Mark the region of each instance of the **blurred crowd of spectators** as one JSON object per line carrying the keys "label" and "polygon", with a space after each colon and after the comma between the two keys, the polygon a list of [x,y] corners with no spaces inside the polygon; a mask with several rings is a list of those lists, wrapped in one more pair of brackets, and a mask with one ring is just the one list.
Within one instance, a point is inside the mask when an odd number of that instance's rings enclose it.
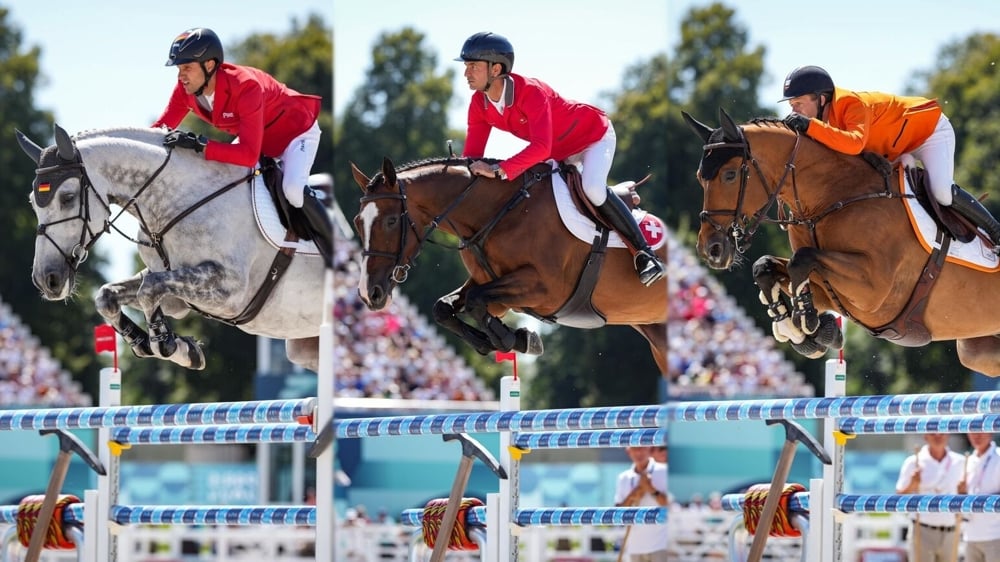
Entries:
{"label": "blurred crowd of spectators", "polygon": [[668,394],[677,397],[711,397],[716,398],[758,396],[814,396],[814,389],[777,348],[773,337],[759,328],[698,261],[691,251],[680,244],[668,228],[668,337],[669,341],[668,364]]}
{"label": "blurred crowd of spectators", "polygon": [[334,358],[337,375],[335,395],[339,397],[372,397],[423,400],[458,400],[471,401],[494,400],[494,393],[484,385],[467,364],[402,294],[396,292],[390,305],[378,312],[368,311],[358,295],[357,289],[360,275],[358,254],[360,250],[355,240],[338,237],[335,246],[335,292],[334,325],[338,344],[335,348]]}
{"label": "blurred crowd of spectators", "polygon": [[82,392],[82,388],[59,363],[12,311],[8,304],[0,301],[0,407],[23,406],[39,406],[52,407],[92,405],[91,396]]}

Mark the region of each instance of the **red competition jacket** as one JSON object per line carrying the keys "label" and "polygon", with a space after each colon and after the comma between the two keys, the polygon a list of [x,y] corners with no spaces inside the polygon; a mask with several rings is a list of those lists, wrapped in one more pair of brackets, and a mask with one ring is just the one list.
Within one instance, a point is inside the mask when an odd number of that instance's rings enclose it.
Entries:
{"label": "red competition jacket", "polygon": [[482,91],[475,92],[469,105],[467,136],[462,156],[480,159],[484,154],[487,141],[492,128],[503,130],[529,142],[528,146],[500,164],[508,178],[514,178],[532,166],[548,159],[562,160],[583,150],[601,138],[608,129],[609,122],[605,113],[599,108],[563,98],[544,82],[510,73],[504,100],[504,110],[502,116]]}
{"label": "red competition jacket", "polygon": [[152,127],[166,126],[172,129],[177,127],[189,111],[193,111],[198,117],[225,132],[239,137],[239,143],[209,141],[205,150],[205,159],[253,168],[261,156],[278,157],[295,137],[309,129],[315,121],[320,111],[320,97],[302,94],[284,85],[265,72],[255,68],[224,63],[215,74],[216,82],[212,114],[208,114],[197,102],[195,96],[187,94],[179,81],[164,111]]}

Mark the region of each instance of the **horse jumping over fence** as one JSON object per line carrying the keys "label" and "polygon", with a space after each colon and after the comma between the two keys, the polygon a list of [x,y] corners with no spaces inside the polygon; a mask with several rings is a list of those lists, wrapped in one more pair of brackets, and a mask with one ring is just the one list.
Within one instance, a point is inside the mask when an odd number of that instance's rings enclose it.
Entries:
{"label": "horse jumping over fence", "polygon": [[932,341],[956,341],[959,360],[968,368],[994,376],[1000,374],[1000,299],[990,298],[1000,287],[997,267],[968,267],[948,256],[948,249],[962,245],[940,231],[929,243],[916,236],[910,218],[912,193],[902,191],[903,175],[883,160],[840,154],[807,137],[800,136],[776,120],[758,119],[739,126],[722,110],[720,129],[704,125],[685,113],[684,118],[705,145],[697,177],[705,192],[697,250],[710,268],[727,269],[740,261],[758,227],[765,222],[777,223],[787,230],[792,252],[790,259],[764,255],[755,262],[752,273],[775,325],[774,331],[779,340],[791,339],[794,349],[812,358],[843,345],[842,337],[829,310],[843,315],[875,335],[905,346],[922,346]]}
{"label": "horse jumping over fence", "polygon": [[[56,144],[44,149],[18,132],[19,144],[38,166],[30,200],[39,222],[31,279],[47,300],[64,300],[73,293],[77,269],[102,234],[116,228],[111,206],[116,204],[139,221],[138,250],[146,268],[128,279],[103,285],[96,296],[97,311],[120,333],[138,357],[158,357],[192,369],[204,369],[204,353],[193,337],[174,335],[164,316],[179,318],[194,310],[209,318],[235,325],[247,333],[286,340],[286,352],[291,362],[316,370],[318,362],[322,294],[323,262],[312,243],[280,242],[266,236],[257,221],[273,206],[266,193],[258,200],[254,193],[261,174],[246,168],[204,160],[192,151],[168,151],[163,145],[165,130],[130,128],[89,131],[71,138],[58,124],[55,128]],[[147,321],[148,334],[121,311],[125,305],[142,311]],[[287,266],[284,276],[274,270]],[[290,248],[299,248],[295,256]]]}
{"label": "horse jumping over fence", "polygon": [[[437,228],[458,238],[461,258],[470,276],[462,286],[440,299],[434,307],[434,320],[484,354],[496,350],[540,354],[543,348],[538,335],[524,328],[513,330],[499,319],[509,310],[527,313],[544,320],[574,327],[595,328],[607,324],[630,325],[646,338],[661,373],[666,369],[666,333],[667,300],[665,280],[644,288],[635,274],[630,251],[624,247],[610,247],[594,254],[592,241],[579,240],[564,226],[558,212],[550,164],[538,165],[512,181],[474,176],[469,171],[470,160],[457,158],[428,160],[407,164],[397,170],[387,157],[380,172],[370,178],[352,165],[353,175],[363,193],[355,222],[363,247],[359,295],[370,309],[379,310],[389,302],[393,288],[405,281],[427,237]],[[603,266],[584,273],[586,264],[603,262]],[[665,261],[666,246],[662,243],[657,254]],[[459,318],[459,314],[468,315],[472,325]]]}

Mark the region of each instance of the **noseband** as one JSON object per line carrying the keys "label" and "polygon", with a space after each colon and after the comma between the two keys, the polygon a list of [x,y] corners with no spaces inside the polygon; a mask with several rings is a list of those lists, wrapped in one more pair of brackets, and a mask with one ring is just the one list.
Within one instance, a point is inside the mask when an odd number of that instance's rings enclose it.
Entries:
{"label": "noseband", "polygon": [[[742,153],[742,160],[740,166],[740,183],[736,207],[730,210],[706,209],[699,214],[700,221],[709,224],[718,232],[727,232],[732,238],[739,253],[744,253],[749,249],[753,236],[762,222],[786,223],[782,218],[774,219],[769,218],[768,214],[777,201],[787,178],[791,173],[793,189],[795,189],[794,162],[800,145],[801,135],[797,134],[794,146],[784,166],[784,172],[779,180],[772,186],[767,180],[757,160],[753,155],[748,141],[740,128],[740,139],[736,141],[726,141],[704,145],[703,150],[707,153],[713,150],[738,148]],[[768,197],[765,204],[748,217],[743,208],[747,188],[750,177],[751,164]],[[728,227],[716,221],[713,217],[721,215],[731,218]]]}

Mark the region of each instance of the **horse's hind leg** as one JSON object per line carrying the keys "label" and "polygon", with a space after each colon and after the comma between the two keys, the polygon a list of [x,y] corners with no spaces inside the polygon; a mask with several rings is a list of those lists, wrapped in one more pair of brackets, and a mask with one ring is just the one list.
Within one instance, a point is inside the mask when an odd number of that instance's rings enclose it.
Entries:
{"label": "horse's hind leg", "polygon": [[292,339],[286,340],[285,345],[287,358],[294,364],[313,371],[318,371],[319,363],[319,346],[320,340],[318,336],[308,338]]}
{"label": "horse's hind leg", "polygon": [[647,324],[645,325],[633,325],[633,328],[642,334],[649,343],[653,357],[662,375],[666,375],[667,371],[667,330],[665,324]]}
{"label": "horse's hind leg", "polygon": [[1000,339],[996,336],[985,336],[975,338],[956,340],[956,348],[960,362],[966,367],[970,369],[992,377],[1000,376]]}

